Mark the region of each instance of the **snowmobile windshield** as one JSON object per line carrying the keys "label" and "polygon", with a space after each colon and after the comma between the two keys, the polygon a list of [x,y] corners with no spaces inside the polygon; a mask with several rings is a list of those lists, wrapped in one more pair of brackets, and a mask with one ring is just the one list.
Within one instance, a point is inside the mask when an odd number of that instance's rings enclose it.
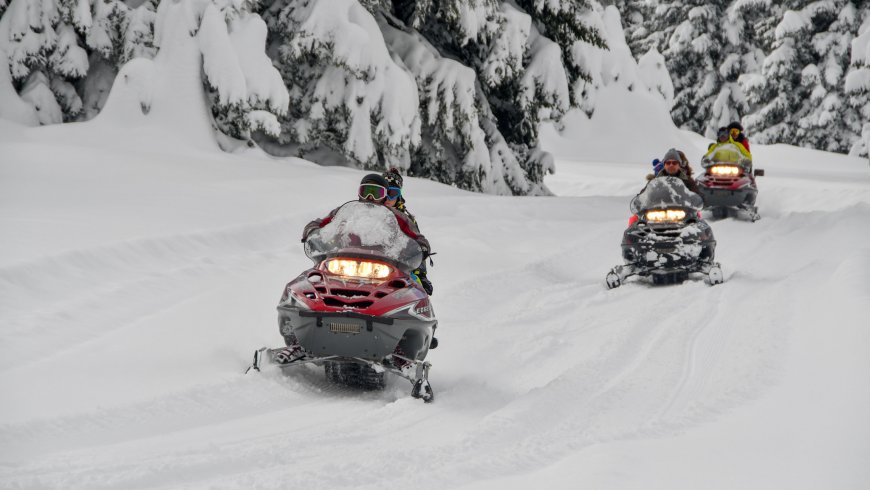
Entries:
{"label": "snowmobile windshield", "polygon": [[659,177],[651,180],[644,190],[631,201],[630,208],[631,212],[635,214],[653,209],[680,208],[686,208],[696,210],[701,210],[703,206],[703,199],[697,194],[689,190],[679,177]]}
{"label": "snowmobile windshield", "polygon": [[702,159],[702,166],[705,168],[718,164],[727,164],[745,166],[752,162],[733,144],[730,143],[721,145],[713,150],[713,152]]}
{"label": "snowmobile windshield", "polygon": [[352,201],[342,206],[327,225],[311,233],[305,243],[305,251],[307,256],[316,262],[327,258],[340,256],[353,257],[369,257],[385,259],[408,271],[415,269],[422,262],[422,251],[418,243],[403,232],[399,225],[397,216],[387,207],[380,204],[363,201]]}

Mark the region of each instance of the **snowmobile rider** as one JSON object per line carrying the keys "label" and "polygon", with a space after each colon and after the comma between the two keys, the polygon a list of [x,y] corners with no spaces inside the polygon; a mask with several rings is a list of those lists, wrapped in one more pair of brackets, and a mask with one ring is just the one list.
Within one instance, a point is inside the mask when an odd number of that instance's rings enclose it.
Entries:
{"label": "snowmobile rider", "polygon": [[[746,140],[746,145],[741,144],[732,138],[732,130],[727,127],[720,127],[717,133],[717,141],[709,145],[707,153],[701,158],[703,160],[710,156],[719,148],[726,145],[731,145],[737,148],[741,155],[748,160],[752,160],[751,154],[748,150],[748,141],[743,135],[743,139]],[[731,123],[736,124],[739,128],[739,123]]]}
{"label": "snowmobile rider", "polygon": [[[387,192],[387,197],[384,203],[386,206],[399,211],[407,217],[415,226],[419,227],[415,217],[407,210],[405,198],[402,192],[403,182],[403,178],[396,167],[392,167],[382,175],[388,183]],[[433,286],[427,277],[427,271],[425,257],[419,268],[413,271],[413,275],[430,297],[433,293]]]}
{"label": "snowmobile rider", "polygon": [[654,176],[655,178],[664,177],[677,177],[681,179],[685,185],[691,192],[698,193],[698,188],[696,183],[692,176],[692,170],[684,153],[671,147],[666,153],[662,159],[663,167],[661,171]]}
{"label": "snowmobile rider", "polygon": [[744,130],[742,126],[739,122],[736,121],[729,124],[727,128],[729,132],[731,139],[736,142],[740,144],[745,148],[747,152],[751,153],[749,140],[748,139],[743,132]]}
{"label": "snowmobile rider", "polygon": [[[387,198],[387,188],[389,184],[381,174],[368,174],[362,178],[358,192],[358,200],[384,204]],[[396,217],[397,222],[401,230],[408,236],[416,241],[422,250],[424,262],[429,253],[430,249],[429,241],[419,231],[417,225],[404,214],[390,206],[390,209]],[[305,242],[312,232],[329,224],[344,204],[331,211],[327,217],[313,220],[305,226],[301,241]]]}
{"label": "snowmobile rider", "polygon": [[693,171],[691,167],[690,163],[687,157],[683,151],[677,150],[681,160],[681,166],[686,172],[689,177],[693,179]]}

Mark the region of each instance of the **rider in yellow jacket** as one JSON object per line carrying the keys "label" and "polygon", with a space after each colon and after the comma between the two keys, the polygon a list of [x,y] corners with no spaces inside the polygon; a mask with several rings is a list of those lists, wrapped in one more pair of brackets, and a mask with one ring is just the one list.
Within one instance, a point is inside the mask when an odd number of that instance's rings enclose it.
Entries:
{"label": "rider in yellow jacket", "polygon": [[735,141],[727,128],[724,127],[719,129],[716,142],[710,144],[707,153],[701,158],[704,160],[713,155],[717,149],[727,145],[730,145],[736,148],[744,158],[751,161],[752,157],[751,153],[741,144]]}

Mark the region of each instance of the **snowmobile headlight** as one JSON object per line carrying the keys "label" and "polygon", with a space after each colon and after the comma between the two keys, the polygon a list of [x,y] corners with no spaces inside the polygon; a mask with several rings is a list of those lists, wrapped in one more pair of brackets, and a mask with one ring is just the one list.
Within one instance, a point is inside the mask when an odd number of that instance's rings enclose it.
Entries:
{"label": "snowmobile headlight", "polygon": [[733,165],[715,165],[710,168],[710,174],[718,176],[726,176],[735,177],[740,174],[740,167]]}
{"label": "snowmobile headlight", "polygon": [[326,262],[326,267],[329,272],[340,276],[370,279],[383,279],[389,276],[392,272],[392,268],[385,264],[371,261],[348,259],[332,259]]}
{"label": "snowmobile headlight", "polygon": [[651,210],[646,212],[646,220],[649,222],[659,223],[670,222],[679,222],[684,220],[686,216],[686,212],[681,209],[665,209],[661,210]]}

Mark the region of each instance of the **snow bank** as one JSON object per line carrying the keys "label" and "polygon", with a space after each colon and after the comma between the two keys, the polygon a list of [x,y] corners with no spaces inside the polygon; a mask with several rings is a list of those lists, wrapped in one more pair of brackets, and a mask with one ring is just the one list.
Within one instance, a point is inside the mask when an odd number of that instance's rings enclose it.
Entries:
{"label": "snow bank", "polygon": [[598,28],[611,50],[607,51],[580,44],[575,46],[573,55],[591,69],[592,83],[582,84],[584,99],[579,110],[570,110],[559,125],[543,124],[541,132],[541,147],[563,160],[602,161],[607,162],[629,161],[648,162],[661,155],[670,147],[700,146],[699,137],[677,129],[670,118],[670,107],[673,102],[673,85],[661,55],[653,50],[636,63],[627,45],[618,12],[614,6],[587,14],[586,22]]}
{"label": "snow bank", "polygon": [[136,142],[145,146],[170,144],[202,150],[217,150],[218,147],[203,93],[201,72],[202,62],[201,48],[196,37],[191,35],[198,25],[196,13],[187,2],[162,2],[158,9],[155,30],[155,42],[161,47],[153,60],[140,58],[130,61],[121,68],[104,107],[98,116],[82,126],[89,128],[93,138],[99,138],[122,129],[140,135]]}
{"label": "snow bank", "polygon": [[[0,48],[0,83],[0,119],[4,119],[32,126],[39,125],[39,120],[36,111],[33,106],[21,98],[12,85],[12,78],[8,63],[8,58],[4,50]],[[2,21],[0,21],[0,36],[3,36]]]}
{"label": "snow bank", "polygon": [[[409,204],[438,253],[430,270],[441,345],[428,354],[436,402],[426,405],[409,397],[410,382],[391,376],[384,391],[364,392],[327,383],[322,369],[312,366],[285,373],[271,365],[258,374],[242,375],[255,347],[281,345],[274,309],[284,284],[310,265],[297,238],[305,223],[354,196],[362,171],[172,147],[130,151],[137,133],[128,132],[113,143],[71,145],[77,125],[8,130],[1,121],[0,162],[0,393],[1,488],[271,488],[276,482],[303,481],[312,488],[506,489],[522,487],[644,489],[864,488],[870,480],[866,458],[870,445],[870,363],[866,272],[870,264],[865,223],[870,207],[870,175],[862,160],[784,146],[761,146],[754,151],[769,173],[759,181],[761,222],[712,222],[726,282],[713,288],[699,281],[659,289],[637,280],[609,292],[602,282],[608,268],[621,262],[619,246],[631,196],[642,186],[644,171],[635,162],[560,164],[560,180],[585,182],[597,195],[538,198],[479,195],[411,177],[404,179]],[[632,192],[610,192],[610,180],[626,180]],[[396,441],[425,441],[407,451]],[[616,133],[609,140],[625,142],[631,135]]]}
{"label": "snow bank", "polygon": [[682,149],[689,154],[703,155],[701,149],[706,147],[703,138],[696,134],[678,129],[671,120],[668,105],[663,98],[645,91],[627,92],[623,87],[609,86],[599,90],[596,110],[590,119],[582,111],[572,110],[566,115],[558,129],[552,124],[543,125],[541,132],[541,147],[563,160],[615,162],[634,161],[648,165],[653,158],[659,158],[671,147]]}
{"label": "snow bank", "polygon": [[638,60],[639,77],[650,92],[655,90],[662,96],[669,107],[672,107],[674,100],[674,89],[673,82],[667,69],[664,56],[654,48],[652,48]]}

